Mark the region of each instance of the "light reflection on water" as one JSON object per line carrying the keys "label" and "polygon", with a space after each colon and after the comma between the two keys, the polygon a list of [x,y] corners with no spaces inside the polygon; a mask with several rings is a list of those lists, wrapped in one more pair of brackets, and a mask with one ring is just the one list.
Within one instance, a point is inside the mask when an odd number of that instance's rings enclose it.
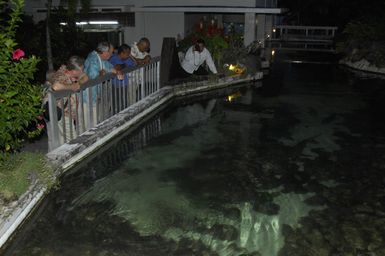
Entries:
{"label": "light reflection on water", "polygon": [[[234,255],[310,255],[315,251],[337,255],[348,247],[343,232],[340,241],[336,238],[330,238],[330,233],[340,234],[340,227],[348,224],[332,222],[342,218],[339,214],[355,212],[354,208],[346,210],[344,204],[358,198],[350,193],[351,180],[347,179],[351,171],[343,167],[350,163],[349,156],[358,152],[354,145],[359,141],[365,142],[367,127],[349,123],[353,120],[367,116],[363,111],[365,104],[356,94],[349,94],[342,97],[331,94],[338,88],[327,85],[324,93],[307,95],[309,83],[288,77],[287,82],[302,93],[284,91],[280,97],[263,98],[251,87],[246,87],[233,97],[223,97],[186,105],[164,113],[132,137],[121,140],[117,145],[77,173],[68,176],[61,191],[57,192],[41,216],[14,251],[14,255]],[[328,82],[323,80],[317,85],[313,80],[310,87],[319,86]],[[355,244],[361,236],[360,230],[355,233]],[[357,252],[362,250],[350,245],[350,251]],[[346,226],[346,230],[359,229],[355,226]],[[356,218],[354,214],[348,214],[345,218]]]}
{"label": "light reflection on water", "polygon": [[[307,194],[283,193],[273,199],[279,207],[279,215],[268,215],[255,212],[250,202],[241,202],[234,204],[225,204],[221,207],[237,209],[241,214],[235,218],[227,218],[221,211],[201,206],[182,192],[175,182],[160,179],[168,175],[168,170],[177,170],[182,173],[190,162],[196,161],[206,151],[214,150],[226,140],[217,128],[218,122],[215,117],[208,121],[207,109],[197,104],[178,109],[175,113],[175,116],[194,113],[196,122],[207,121],[192,130],[188,136],[181,136],[174,139],[166,145],[158,146],[149,146],[123,163],[119,169],[110,175],[97,181],[89,190],[74,201],[75,208],[83,207],[92,202],[112,201],[114,206],[110,213],[128,221],[141,236],[159,235],[167,240],[172,240],[178,242],[183,238],[202,242],[207,247],[220,255],[237,255],[243,253],[259,251],[263,255],[275,255],[283,245],[283,238],[281,232],[281,225],[286,224],[296,227],[300,218],[307,215],[310,210],[320,207],[310,207],[303,202],[313,194]],[[199,232],[193,229],[196,224],[204,227],[208,231],[216,225],[223,225],[230,226],[237,235],[231,240],[223,240],[205,232]],[[184,125],[175,121],[180,119],[169,118],[177,128],[192,125],[191,118],[189,124]],[[212,110],[212,99],[207,105]],[[132,175],[129,170],[136,170]],[[198,188],[195,193],[200,193]]]}

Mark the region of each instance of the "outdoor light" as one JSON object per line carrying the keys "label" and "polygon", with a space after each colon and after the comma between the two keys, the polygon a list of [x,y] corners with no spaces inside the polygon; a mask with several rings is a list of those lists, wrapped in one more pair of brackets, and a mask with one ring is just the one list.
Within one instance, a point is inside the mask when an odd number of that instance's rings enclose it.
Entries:
{"label": "outdoor light", "polygon": [[275,54],[275,50],[272,50],[271,53],[272,56],[276,55]]}
{"label": "outdoor light", "polygon": [[276,29],[274,27],[272,31],[274,34],[276,31]]}
{"label": "outdoor light", "polygon": [[[88,21],[90,22],[84,21],[80,21],[82,22],[76,22],[77,27],[78,26],[87,25],[117,25],[120,23],[117,21]],[[65,22],[61,22],[60,25],[65,26],[68,24]]]}
{"label": "outdoor light", "polygon": [[119,24],[118,21],[90,21],[89,24],[94,25],[117,25]]}
{"label": "outdoor light", "polygon": [[237,92],[233,94],[227,96],[227,101],[230,102],[231,102],[235,99],[243,95],[239,92]]}
{"label": "outdoor light", "polygon": [[230,64],[228,68],[231,72],[232,71],[238,75],[243,74],[245,72],[246,68],[242,65],[234,65]]}

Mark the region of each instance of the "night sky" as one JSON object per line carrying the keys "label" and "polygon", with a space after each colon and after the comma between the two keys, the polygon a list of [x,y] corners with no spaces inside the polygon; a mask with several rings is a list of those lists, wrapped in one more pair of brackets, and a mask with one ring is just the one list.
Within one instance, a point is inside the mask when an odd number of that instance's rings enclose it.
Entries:
{"label": "night sky", "polygon": [[287,13],[287,17],[284,18],[284,22],[288,24],[299,25],[337,25],[338,27],[342,27],[352,20],[374,20],[377,22],[385,22],[385,17],[384,13],[385,9],[385,0],[279,0],[279,7],[289,9],[289,13]]}

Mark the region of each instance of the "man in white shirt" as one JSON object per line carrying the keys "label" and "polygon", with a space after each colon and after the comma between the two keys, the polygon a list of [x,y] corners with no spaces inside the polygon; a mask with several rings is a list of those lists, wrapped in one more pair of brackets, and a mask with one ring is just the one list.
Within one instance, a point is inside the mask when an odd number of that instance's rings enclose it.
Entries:
{"label": "man in white shirt", "polygon": [[191,46],[187,51],[184,57],[181,62],[181,66],[185,72],[191,75],[191,74],[204,75],[208,75],[208,72],[201,66],[205,61],[208,66],[211,72],[215,74],[217,74],[217,70],[210,53],[205,46],[205,43],[203,39],[198,39],[195,45]]}
{"label": "man in white shirt", "polygon": [[151,58],[149,54],[150,46],[150,42],[148,38],[143,37],[136,43],[135,41],[131,46],[131,55],[134,59],[135,60],[137,65],[142,65],[146,64],[150,62]]}

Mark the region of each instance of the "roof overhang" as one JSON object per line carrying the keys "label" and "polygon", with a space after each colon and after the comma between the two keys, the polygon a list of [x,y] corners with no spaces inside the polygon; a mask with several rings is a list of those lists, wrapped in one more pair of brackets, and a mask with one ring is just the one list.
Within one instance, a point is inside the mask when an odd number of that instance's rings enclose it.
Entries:
{"label": "roof overhang", "polygon": [[279,8],[269,8],[247,7],[231,7],[209,6],[145,6],[141,7],[132,7],[133,11],[138,12],[179,12],[206,13],[246,13],[267,14],[279,14],[284,13],[287,9]]}

